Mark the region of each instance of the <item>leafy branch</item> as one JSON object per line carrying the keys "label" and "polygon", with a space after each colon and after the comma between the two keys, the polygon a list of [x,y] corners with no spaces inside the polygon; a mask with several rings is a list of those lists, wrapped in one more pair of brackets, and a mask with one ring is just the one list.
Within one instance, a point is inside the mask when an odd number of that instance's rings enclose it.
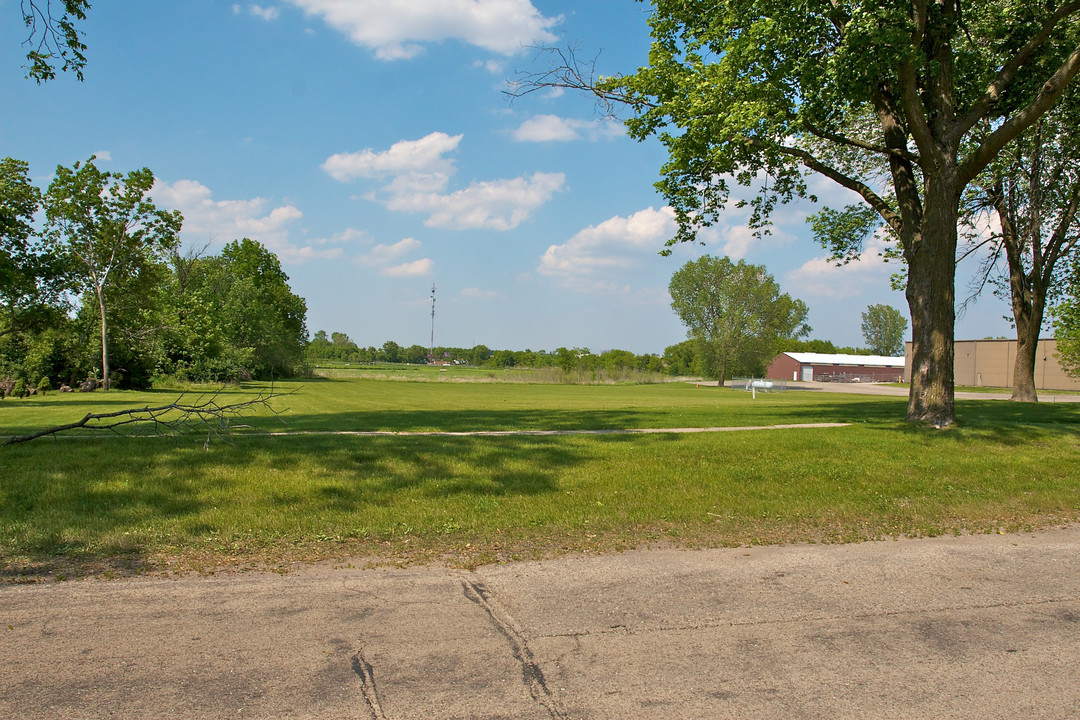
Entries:
{"label": "leafy branch", "polygon": [[251,427],[232,423],[260,407],[280,418],[283,413],[271,405],[272,400],[292,394],[295,390],[285,393],[276,392],[272,389],[266,393],[260,392],[256,397],[240,402],[224,404],[219,401],[220,392],[208,397],[204,395],[191,402],[185,402],[186,393],[177,398],[175,402],[155,407],[131,408],[104,413],[87,413],[81,420],[40,430],[29,434],[10,436],[0,445],[8,445],[25,442],[76,429],[85,429],[93,431],[107,431],[123,437],[131,437],[125,431],[126,426],[151,424],[153,428],[152,437],[175,436],[195,431],[207,433],[203,449],[208,449],[212,439],[225,440],[226,435],[233,429]]}

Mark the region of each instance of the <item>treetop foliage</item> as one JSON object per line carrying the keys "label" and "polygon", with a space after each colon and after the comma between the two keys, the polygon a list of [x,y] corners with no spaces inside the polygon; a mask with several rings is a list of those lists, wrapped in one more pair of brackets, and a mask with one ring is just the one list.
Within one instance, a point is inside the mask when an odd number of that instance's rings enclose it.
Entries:
{"label": "treetop foliage", "polygon": [[763,266],[749,264],[742,260],[734,263],[727,257],[713,257],[707,255],[687,263],[673,275],[669,287],[673,309],[687,328],[690,336],[699,346],[713,375],[723,382],[739,369],[750,374],[760,374],[777,353],[780,341],[804,336],[811,330],[805,321],[809,310],[803,302],[780,292],[779,286]]}
{"label": "treetop foliage", "polygon": [[[33,79],[39,84],[55,79],[58,64],[61,72],[73,72],[80,81],[84,80],[83,70],[86,63],[85,51],[88,50],[75,23],[86,20],[86,13],[90,8],[89,0],[19,0],[23,22],[29,33],[23,45],[28,48],[26,69],[28,78]],[[59,15],[55,13],[56,8],[60,10]]]}
{"label": "treetop foliage", "polygon": [[92,161],[59,168],[44,194],[30,182],[26,163],[8,158],[0,161],[0,381],[22,380],[25,386],[79,384],[89,378],[115,377],[123,387],[144,387],[163,377],[216,382],[255,377],[289,377],[301,369],[307,344],[306,303],[292,292],[277,256],[259,243],[244,238],[227,244],[218,256],[204,256],[202,251],[180,252],[178,239],[182,216],[156,208],[149,196],[154,176],[145,168],[124,175],[99,171]]}

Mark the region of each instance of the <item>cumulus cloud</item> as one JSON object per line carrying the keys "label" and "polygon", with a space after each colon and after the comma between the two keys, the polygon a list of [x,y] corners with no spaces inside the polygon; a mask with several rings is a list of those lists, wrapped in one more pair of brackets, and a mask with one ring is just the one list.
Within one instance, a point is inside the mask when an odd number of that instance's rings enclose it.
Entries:
{"label": "cumulus cloud", "polygon": [[456,40],[504,55],[513,55],[530,46],[554,42],[557,38],[550,30],[561,21],[561,17],[545,17],[527,0],[287,0],[310,15],[320,17],[330,26],[345,34],[356,44],[374,51],[377,57],[384,60],[400,60],[412,58],[423,52],[424,44]]}
{"label": "cumulus cloud", "polygon": [[380,274],[387,277],[413,277],[430,275],[434,264],[432,260],[428,258],[424,258],[418,260],[391,267],[387,267],[380,271]]}
{"label": "cumulus cloud", "polygon": [[422,245],[420,241],[410,237],[393,244],[377,244],[373,246],[365,253],[355,257],[354,261],[360,266],[377,268],[380,275],[387,277],[412,277],[428,275],[432,272],[433,262],[430,258],[423,258],[403,263],[399,262],[402,258],[412,252],[419,250]]}
{"label": "cumulus cloud", "polygon": [[513,229],[530,216],[532,211],[544,204],[565,185],[565,175],[561,173],[538,173],[531,177],[471,183],[467,188],[447,194],[432,192],[396,193],[384,203],[391,210],[429,213],[426,226],[458,230],[473,229],[492,229],[504,231]]}
{"label": "cumulus cloud", "polygon": [[448,191],[450,181],[456,170],[453,159],[445,156],[457,150],[462,137],[436,132],[418,140],[397,142],[384,152],[367,149],[359,152],[334,154],[323,163],[322,169],[336,179],[343,182],[359,178],[372,178],[384,180],[383,188],[369,197],[396,212],[413,212],[427,214],[426,226],[453,229],[486,229],[507,230],[515,228],[564,186],[566,176],[561,173],[535,173],[528,177],[473,182],[464,189]]}
{"label": "cumulus cloud", "polygon": [[856,297],[870,290],[888,286],[890,276],[901,269],[898,263],[886,263],[880,255],[886,248],[885,242],[876,236],[868,240],[860,259],[841,266],[823,256],[813,258],[785,275],[784,287],[797,296],[839,298]]}
{"label": "cumulus cloud", "polygon": [[406,238],[398,242],[390,245],[380,244],[375,245],[368,253],[357,258],[357,262],[362,265],[385,265],[396,260],[406,254],[421,247],[421,243],[413,238]]}
{"label": "cumulus cloud", "polygon": [[271,21],[277,19],[281,13],[278,8],[271,7],[265,8],[255,4],[251,4],[248,9],[250,14],[267,21]]}
{"label": "cumulus cloud", "polygon": [[616,216],[580,231],[563,244],[550,246],[541,258],[538,270],[541,274],[556,277],[575,287],[601,289],[614,287],[612,280],[595,277],[613,270],[625,269],[647,256],[652,256],[662,248],[666,240],[674,235],[676,228],[673,209],[666,207],[656,210],[650,207],[626,217]]}
{"label": "cumulus cloud", "polygon": [[152,198],[162,207],[181,211],[184,217],[183,234],[225,242],[246,237],[262,243],[277,254],[283,260],[301,262],[308,259],[340,257],[342,251],[340,247],[317,249],[309,245],[300,247],[289,240],[289,231],[295,221],[302,217],[301,211],[290,204],[269,208],[269,203],[262,198],[242,200],[214,200],[210,188],[192,180],[181,180],[171,184],[158,180],[152,190]]}
{"label": "cumulus cloud", "polygon": [[451,136],[441,132],[434,132],[418,140],[396,142],[387,151],[377,152],[369,148],[359,152],[334,154],[321,165],[322,169],[338,181],[344,182],[358,178],[382,177],[388,175],[415,175],[447,178],[454,172],[453,160],[443,157],[447,153],[455,151],[464,135]]}
{"label": "cumulus cloud", "polygon": [[548,114],[535,116],[524,121],[512,134],[513,138],[520,142],[562,142],[586,139],[594,141],[599,139],[616,137],[624,133],[623,125],[609,120],[597,120],[591,121],[570,119]]}

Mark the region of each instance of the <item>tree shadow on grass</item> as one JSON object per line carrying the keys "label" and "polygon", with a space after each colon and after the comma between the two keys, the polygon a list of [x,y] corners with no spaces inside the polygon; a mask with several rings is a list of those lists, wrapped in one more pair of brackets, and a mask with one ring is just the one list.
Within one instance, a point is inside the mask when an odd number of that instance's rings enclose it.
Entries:
{"label": "tree shadow on grass", "polygon": [[228,552],[228,543],[310,542],[319,532],[361,527],[389,528],[403,518],[423,534],[425,516],[458,512],[484,498],[535,497],[559,491],[559,475],[592,456],[586,446],[548,437],[305,437],[239,438],[231,445],[215,445],[209,453],[189,442],[154,439],[34,443],[4,449],[4,462],[19,472],[0,486],[0,578],[26,578],[27,574],[78,573],[82,569],[146,567],[159,554],[191,548]]}
{"label": "tree shadow on grass", "polygon": [[480,432],[503,431],[588,430],[614,430],[649,426],[650,412],[637,410],[579,410],[533,409],[494,410],[480,409],[454,409],[450,410],[360,410],[355,412],[299,414],[288,413],[280,418],[248,418],[247,423],[259,431],[423,432]]}

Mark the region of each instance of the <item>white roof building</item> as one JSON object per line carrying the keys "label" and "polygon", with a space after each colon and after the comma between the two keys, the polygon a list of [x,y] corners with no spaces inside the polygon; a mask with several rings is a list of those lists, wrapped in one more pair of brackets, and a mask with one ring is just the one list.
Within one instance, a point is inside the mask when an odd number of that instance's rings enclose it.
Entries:
{"label": "white roof building", "polygon": [[800,381],[873,382],[892,382],[903,381],[905,362],[904,356],[894,357],[884,356],[836,354],[801,352],[785,352],[775,358],[766,372],[766,378]]}

